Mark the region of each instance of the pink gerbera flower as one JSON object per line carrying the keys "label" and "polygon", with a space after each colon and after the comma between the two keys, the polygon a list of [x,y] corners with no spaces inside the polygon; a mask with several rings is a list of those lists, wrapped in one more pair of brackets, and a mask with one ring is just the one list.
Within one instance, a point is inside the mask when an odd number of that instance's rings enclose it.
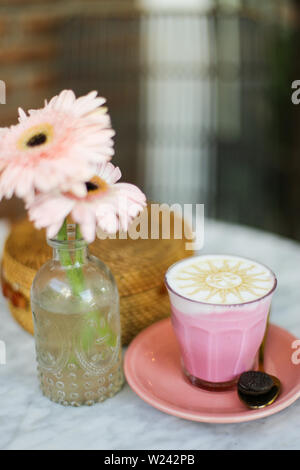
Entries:
{"label": "pink gerbera flower", "polygon": [[108,233],[115,233],[119,230],[127,231],[130,222],[146,206],[146,199],[144,194],[134,185],[125,183],[117,183],[121,176],[121,173],[119,168],[110,163],[105,163],[100,165],[97,174],[86,183],[86,196],[79,197],[71,192],[41,194],[35,197],[34,201],[28,205],[29,213],[29,217],[34,223],[37,228],[47,228],[47,236],[52,239],[58,232],[67,216],[70,214],[74,222],[80,225],[81,233],[87,242],[92,242],[95,238],[97,227]]}
{"label": "pink gerbera flower", "polygon": [[85,194],[85,188],[82,182],[89,180],[94,173],[98,164],[110,160],[113,154],[113,143],[112,138],[115,133],[111,128],[110,121],[106,108],[101,108],[106,99],[97,96],[97,92],[92,92],[85,96],[76,99],[74,92],[70,90],[64,90],[57,96],[51,99],[42,109],[29,111],[28,116],[23,110],[19,108],[19,123],[7,129],[3,129],[0,135],[0,198],[4,197],[9,198],[14,194],[27,200],[37,192],[47,192],[59,187],[71,187],[73,192],[79,195]]}

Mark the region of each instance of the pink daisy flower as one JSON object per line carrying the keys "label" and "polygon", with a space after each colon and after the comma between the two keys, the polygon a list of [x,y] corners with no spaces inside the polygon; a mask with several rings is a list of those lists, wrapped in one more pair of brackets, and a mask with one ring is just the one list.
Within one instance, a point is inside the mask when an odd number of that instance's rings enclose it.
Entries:
{"label": "pink daisy flower", "polygon": [[94,173],[98,164],[110,160],[114,152],[112,138],[115,134],[110,125],[110,121],[106,108],[101,108],[106,99],[97,96],[97,92],[92,92],[85,96],[76,99],[74,92],[70,90],[65,90],[45,104],[44,108],[37,110],[30,110],[28,115],[19,108],[19,123],[1,131],[0,136],[0,198],[4,197],[9,198],[14,194],[26,200],[33,196],[35,192],[46,192],[58,187],[71,187],[73,192],[79,195],[85,194],[85,188],[82,182],[90,179]]}
{"label": "pink daisy flower", "polygon": [[137,187],[131,184],[123,183],[117,183],[121,176],[121,173],[119,168],[110,163],[105,163],[100,165],[96,176],[95,176],[86,183],[86,195],[82,197],[75,195],[70,191],[58,194],[58,193],[39,194],[35,197],[34,201],[28,204],[29,213],[29,217],[38,229],[42,228],[46,228],[48,237],[53,238],[58,232],[67,216],[70,214],[74,222],[80,225],[82,235],[87,242],[92,242],[95,238],[97,228],[111,234],[115,233],[119,230],[127,231],[129,224],[140,212],[146,206],[146,197]]}

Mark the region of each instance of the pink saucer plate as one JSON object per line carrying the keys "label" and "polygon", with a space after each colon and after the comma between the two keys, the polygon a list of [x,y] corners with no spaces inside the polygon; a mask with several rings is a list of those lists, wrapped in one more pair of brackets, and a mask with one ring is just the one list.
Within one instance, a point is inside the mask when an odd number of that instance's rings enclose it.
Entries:
{"label": "pink saucer plate", "polygon": [[135,393],[147,403],[164,412],[184,419],[201,422],[220,423],[233,423],[249,421],[269,416],[282,410],[292,404],[300,395],[300,365],[294,365],[291,359],[294,351],[291,344],[297,339],[287,331],[280,327],[273,324],[269,325],[265,354],[265,370],[269,373],[278,377],[282,383],[282,390],[277,400],[271,405],[263,409],[249,410],[239,399],[235,388],[227,391],[207,391],[194,386],[184,376],[181,369],[179,349],[172,327],[170,319],[165,319],[154,324],[141,332],[130,344],[125,354],[124,367],[127,382]]}

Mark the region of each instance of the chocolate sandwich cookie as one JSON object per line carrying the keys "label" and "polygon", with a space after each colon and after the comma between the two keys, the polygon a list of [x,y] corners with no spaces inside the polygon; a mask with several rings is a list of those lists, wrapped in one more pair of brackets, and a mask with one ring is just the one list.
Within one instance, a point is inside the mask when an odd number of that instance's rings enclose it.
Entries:
{"label": "chocolate sandwich cookie", "polygon": [[268,393],[272,388],[275,385],[271,376],[263,372],[257,371],[248,371],[243,373],[242,373],[239,379],[237,386],[239,392],[245,395],[253,395],[257,396]]}

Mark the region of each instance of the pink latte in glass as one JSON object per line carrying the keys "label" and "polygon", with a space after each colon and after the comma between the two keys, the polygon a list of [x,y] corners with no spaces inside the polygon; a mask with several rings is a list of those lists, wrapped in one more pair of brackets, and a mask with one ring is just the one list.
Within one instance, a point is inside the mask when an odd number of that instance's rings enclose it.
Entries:
{"label": "pink latte in glass", "polygon": [[244,258],[226,255],[202,255],[185,259],[170,267],[166,274],[165,280],[170,299],[172,314],[172,322],[180,347],[184,372],[193,384],[210,388],[225,388],[234,383],[242,372],[253,368],[257,352],[264,336],[272,295],[276,287],[277,282],[274,273],[266,267],[254,261]]}

